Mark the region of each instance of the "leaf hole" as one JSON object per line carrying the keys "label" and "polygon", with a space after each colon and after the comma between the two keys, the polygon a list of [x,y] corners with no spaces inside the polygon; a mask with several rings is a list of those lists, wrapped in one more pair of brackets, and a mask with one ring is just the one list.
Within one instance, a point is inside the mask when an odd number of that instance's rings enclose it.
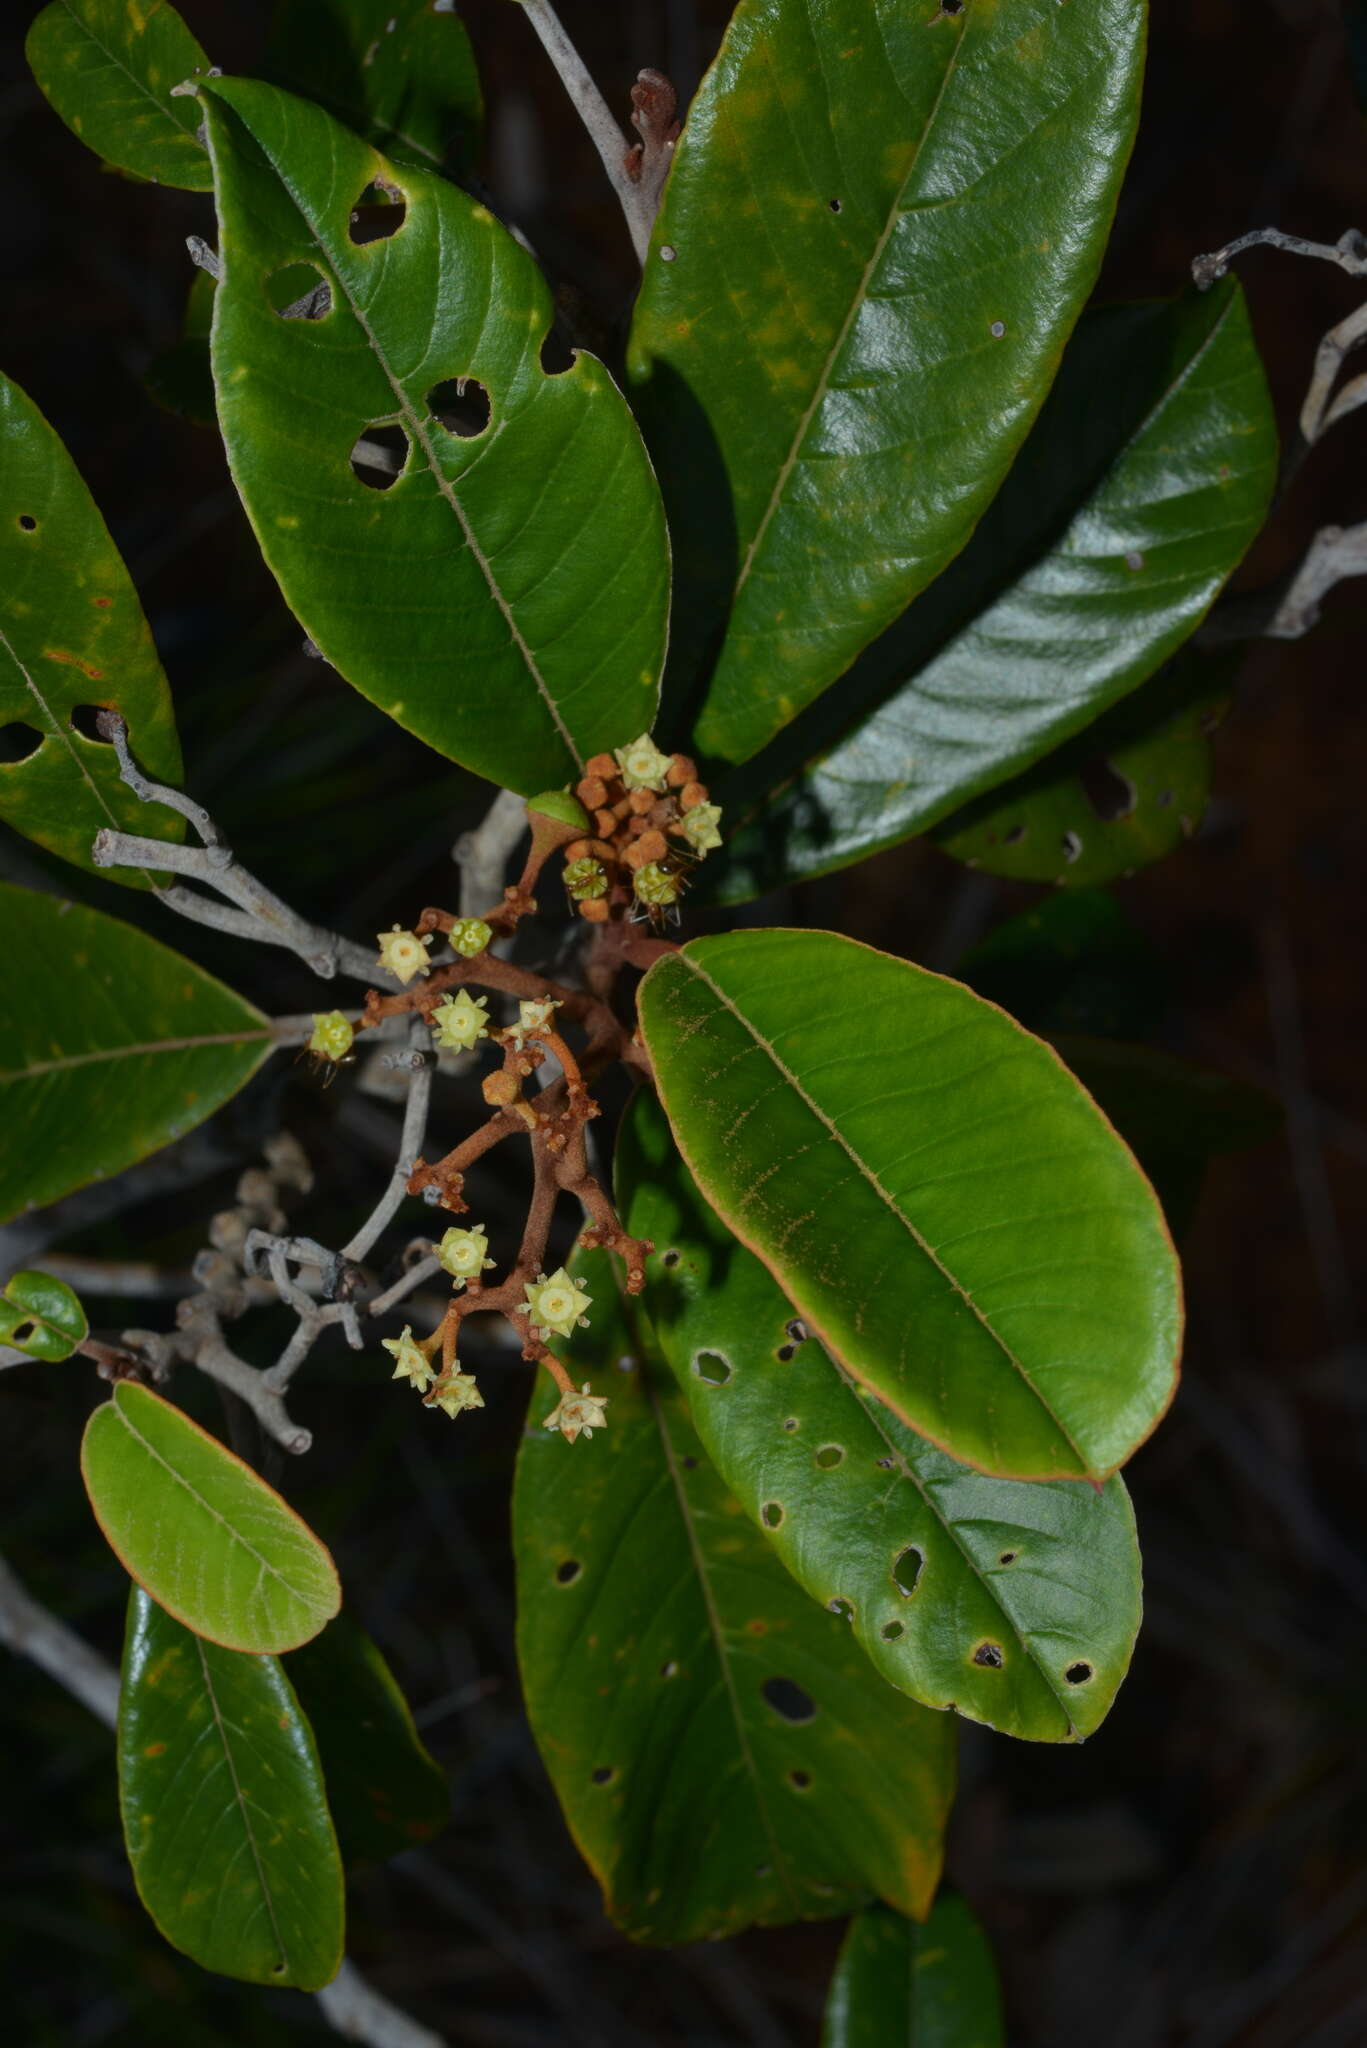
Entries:
{"label": "leaf hole", "polygon": [[883,1626],[880,1632],[882,1639],[889,1642],[894,1641],[901,1637],[904,1632],[904,1625],[899,1621],[891,1621]]}
{"label": "leaf hole", "polygon": [[1060,843],[1061,851],[1066,862],[1071,863],[1077,861],[1083,850],[1083,843],[1080,836],[1076,832],[1068,831],[1062,835]]}
{"label": "leaf hole", "polygon": [[546,376],[562,375],[574,368],[577,359],[576,352],[553,324],[542,343],[539,354],[540,366]]}
{"label": "leaf hole", "polygon": [[349,238],[354,245],[361,246],[392,238],[402,226],[406,217],[406,198],[398,186],[375,181],[366,187],[350,212],[348,224]]}
{"label": "leaf hole", "polygon": [[687,1470],[693,1470],[697,1468],[698,1462],[697,1458],[690,1455],[684,1457],[682,1461],[683,1468]]}
{"label": "leaf hole", "polygon": [[816,1717],[817,1710],[815,1702],[805,1690],[786,1677],[773,1677],[764,1681],[761,1690],[765,1700],[781,1718],[795,1724],[807,1723]]}
{"label": "leaf hole", "polygon": [[611,1783],[616,1776],[616,1771],[614,1767],[602,1766],[594,1769],[591,1774],[592,1781],[595,1785],[602,1786]]}
{"label": "leaf hole", "polygon": [[781,1526],[785,1518],[785,1509],[782,1503],[777,1501],[767,1501],[761,1509],[761,1519],[766,1528],[775,1529]]}
{"label": "leaf hole", "polygon": [[1088,1682],[1093,1676],[1093,1667],[1085,1661],[1081,1661],[1068,1666],[1065,1672],[1065,1678],[1070,1685],[1079,1685]]}
{"label": "leaf hole", "polygon": [[893,1469],[895,1462],[894,1458],[890,1456],[884,1456],[876,1460],[876,1464],[879,1469]]}
{"label": "leaf hole", "polygon": [[662,1255],[661,1263],[666,1269],[671,1269],[679,1264],[681,1255],[677,1249],[669,1248]]}
{"label": "leaf hole", "polygon": [[31,1321],[18,1326],[11,1332],[7,1341],[16,1348],[21,1348],[33,1338],[37,1325]]}
{"label": "leaf hole", "polygon": [[112,744],[98,723],[109,707],[101,705],[81,704],[72,708],[69,721],[73,731],[86,740],[103,745]]}
{"label": "leaf hole", "polygon": [[660,1667],[659,1676],[663,1679],[669,1680],[677,1675],[679,1667],[676,1661],[668,1660]]}
{"label": "leaf hole", "polygon": [[999,1557],[999,1564],[1004,1567],[1013,1563],[1018,1555],[1015,1551],[1008,1550],[1002,1552]]}
{"label": "leaf hole", "polygon": [[797,1345],[806,1341],[810,1334],[807,1326],[801,1318],[793,1317],[785,1325],[786,1336]]}
{"label": "leaf hole", "polygon": [[1101,822],[1112,822],[1130,815],[1137,805],[1137,789],[1130,780],[1118,772],[1108,760],[1098,756],[1084,765],[1079,774],[1079,780],[1091,808]]}
{"label": "leaf hole", "polygon": [[832,1469],[842,1462],[846,1454],[844,1447],[833,1442],[820,1446],[815,1454],[815,1463],[823,1469]]}
{"label": "leaf hole", "polygon": [[460,438],[476,438],[488,428],[492,414],[491,400],[486,387],[476,379],[467,376],[440,381],[428,391],[425,402],[428,410],[447,431]]}
{"label": "leaf hole", "polygon": [[282,1961],[271,1966],[271,1975],[274,1977],[283,1977],[286,1973],[286,1964]]}
{"label": "leaf hole", "polygon": [[331,287],[318,267],[312,263],[296,262],[277,269],[266,280],[266,296],[273,310],[284,319],[322,320],[331,310]]}
{"label": "leaf hole", "polygon": [[799,1419],[795,1417],[789,1417],[784,1420],[781,1426],[786,1433],[795,1433],[800,1427]]}
{"label": "leaf hole", "polygon": [[828,208],[832,213],[838,215],[843,211],[841,199],[837,198],[832,198],[828,203]]}
{"label": "leaf hole", "polygon": [[1006,326],[1004,321],[999,319],[992,322],[989,330],[992,337],[998,339],[1002,338],[1006,332]]}
{"label": "leaf hole", "polygon": [[797,1346],[792,1343],[784,1343],[775,1350],[775,1357],[779,1362],[788,1363],[795,1355]]}
{"label": "leaf hole", "polygon": [[789,1782],[796,1790],[805,1791],[810,1788],[812,1781],[810,1773],[800,1769],[794,1769],[788,1773]]}
{"label": "leaf hole", "polygon": [[582,1565],[577,1559],[565,1559],[556,1569],[555,1575],[558,1585],[569,1585],[577,1579],[582,1570]]}
{"label": "leaf hole", "polygon": [[732,1368],[728,1359],[718,1352],[703,1350],[695,1354],[692,1363],[692,1369],[695,1375],[707,1385],[718,1386],[725,1385],[732,1375]]}
{"label": "leaf hole", "polygon": [[1144,555],[1138,550],[1128,551],[1125,557],[1125,565],[1133,574],[1143,570],[1145,563]]}
{"label": "leaf hole", "polygon": [[855,1609],[853,1603],[842,1597],[836,1596],[827,1603],[829,1611],[844,1618],[852,1624],[855,1616]]}
{"label": "leaf hole", "polygon": [[971,1660],[974,1665],[984,1668],[1001,1669],[1005,1663],[1005,1657],[1001,1646],[989,1640],[983,1640],[973,1651]]}
{"label": "leaf hole", "polygon": [[1003,835],[1003,844],[1008,845],[1019,844],[1026,837],[1026,827],[1021,824],[1017,824],[1006,831]]}
{"label": "leaf hole", "polygon": [[19,514],[17,522],[20,528],[26,532],[32,532],[37,529],[38,521],[34,516],[27,514]]}
{"label": "leaf hole", "polygon": [[349,457],[352,472],[364,486],[377,491],[387,491],[396,483],[407,464],[410,446],[406,430],[396,422],[369,427],[357,438]]}
{"label": "leaf hole", "polygon": [[45,735],[23,722],[14,722],[0,726],[0,766],[16,765],[32,757],[42,746]]}
{"label": "leaf hole", "polygon": [[909,1598],[916,1592],[924,1562],[923,1554],[914,1546],[909,1546],[898,1555],[893,1564],[891,1575],[903,1596]]}

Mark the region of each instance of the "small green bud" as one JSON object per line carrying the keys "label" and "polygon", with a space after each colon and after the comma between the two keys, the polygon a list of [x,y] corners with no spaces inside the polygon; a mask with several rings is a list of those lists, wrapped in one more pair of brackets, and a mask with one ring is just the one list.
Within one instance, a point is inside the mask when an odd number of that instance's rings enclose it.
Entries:
{"label": "small green bud", "polygon": [[567,892],[574,901],[597,900],[606,895],[608,886],[606,872],[600,861],[590,856],[585,856],[565,866],[563,879]]}
{"label": "small green bud", "polygon": [[312,1019],[314,1028],[306,1049],[322,1057],[334,1061],[342,1060],[351,1050],[354,1040],[354,1027],[338,1009],[329,1013],[313,1014]]}
{"label": "small green bud", "polygon": [[457,920],[453,925],[448,936],[452,949],[463,957],[470,958],[487,949],[493,935],[491,927],[482,919],[470,917]]}
{"label": "small green bud", "polygon": [[566,790],[553,790],[527,800],[528,815],[538,814],[575,829],[579,834],[588,831],[590,824],[588,814],[578,800]]}
{"label": "small green bud", "polygon": [[634,893],[640,902],[650,905],[667,906],[677,902],[680,894],[678,880],[658,863],[650,861],[635,872],[633,880]]}

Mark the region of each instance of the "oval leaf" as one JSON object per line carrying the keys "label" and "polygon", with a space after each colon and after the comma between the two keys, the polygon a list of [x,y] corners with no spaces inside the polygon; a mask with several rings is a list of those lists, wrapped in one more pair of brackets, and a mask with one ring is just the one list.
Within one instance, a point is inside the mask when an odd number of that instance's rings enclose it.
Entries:
{"label": "oval leaf", "polygon": [[433,1838],[449,1822],[451,1801],[445,1774],[421,1742],[409,1706],[387,1663],[374,1641],[344,1614],[338,1614],[315,1639],[289,1655],[287,1670],[311,1723],[323,1761],[329,1800],[341,1847],[347,1862],[385,1859]]}
{"label": "oval leaf", "polygon": [[121,1382],[89,1419],[82,1442],[80,1469],[99,1527],[130,1576],[177,1620],[223,1648],[272,1654],[296,1647],[318,1633],[340,1607],[340,1587],[330,1554],[294,1510],[241,1460],[179,1410],[135,1382]]}
{"label": "oval leaf", "polygon": [[1157,1202],[1131,1155],[1052,1051],[958,984],[829,933],[748,931],[695,942],[655,963],[639,991],[641,1023],[668,1117],[701,1190],[856,1380],[871,1387],[907,1424],[966,1463],[1004,1477],[1106,1477],[1153,1429],[1174,1392],[1181,1319],[1178,1268]]}
{"label": "oval leaf", "polygon": [[[98,707],[116,708],[125,719],[135,753],[149,776],[175,784],[181,779],[181,760],[168,686],[136,593],[95,504],[57,434],[20,388],[0,375],[0,726],[22,727],[29,751],[0,765],[0,818],[54,852],[93,873],[90,846],[102,827],[180,839],[185,823],[175,812],[143,805],[121,781],[113,747],[95,738],[89,726]],[[111,878],[145,886],[146,878],[127,868]]]}
{"label": "oval leaf", "polygon": [[36,17],[27,37],[26,56],[40,88],[64,123],[103,160],[144,179],[196,191],[212,189],[212,172],[199,136],[200,112],[193,98],[172,97],[172,88],[211,67],[208,58],[173,7],[160,0],[151,5],[132,4],[132,0],[55,0]]}
{"label": "oval leaf", "polygon": [[925,1705],[959,1712],[1011,1735],[1045,1741],[1080,1740],[1101,1724],[1128,1666],[1141,1612],[1139,1557],[1130,1502],[1118,1477],[1097,1494],[1075,1481],[1031,1483],[989,1477],[958,1464],[901,1423],[885,1405],[852,1384],[803,1328],[765,1267],[741,1246],[699,1196],[657,1103],[644,1092],[633,1105],[618,1145],[617,1182],[628,1229],[656,1243],[648,1266],[653,1327],[688,1402],[694,1427],[720,1475],[798,1582],[821,1606],[842,1612],[880,1675]]}
{"label": "oval leaf", "polygon": [[955,1894],[940,1896],[923,1926],[883,1908],[873,1908],[853,1920],[839,1955],[822,2031],[821,2048],[1002,2048],[1005,2040],[1001,2002],[994,1960],[987,1939],[967,1903]]}
{"label": "oval leaf", "polygon": [[1143,0],[1060,7],[1055,0],[974,0],[952,11],[926,0],[745,0],[691,109],[670,175],[635,317],[629,362],[667,499],[680,570],[680,629],[693,666],[712,638],[725,635],[695,734],[704,753],[742,762],[833,680],[963,547],[1023,440],[1096,272],[1137,117],[1145,15]]}
{"label": "oval leaf", "polygon": [[274,15],[266,69],[271,80],[323,105],[337,119],[397,160],[441,169],[451,152],[459,169],[469,167],[476,155],[482,114],[480,83],[469,36],[451,0],[439,8],[430,0],[284,0]]}
{"label": "oval leaf", "polygon": [[0,1122],[6,1137],[0,1152],[0,1221],[26,1207],[41,1206],[94,1179],[108,1177],[199,1124],[244,1084],[273,1048],[266,1017],[185,958],[123,922],[75,903],[0,883],[0,949],[7,985],[6,1012],[0,1031]]}
{"label": "oval leaf", "polygon": [[647,1327],[628,1328],[606,1254],[581,1260],[594,1298],[594,1352],[619,1368],[595,1390],[609,1392],[608,1428],[572,1445],[538,1427],[557,1397],[547,1374],[540,1375],[519,1460],[514,1504],[520,1664],[530,1723],[575,1839],[603,1887],[608,1913],[638,1941],[680,1942],[837,1913],[877,1893],[911,1912],[924,1912],[935,1889],[954,1774],[953,1722],[912,1705],[877,1678],[841,1620],[816,1609],[772,1556],[706,1460],[669,1373],[646,1356]]}
{"label": "oval leaf", "polygon": [[273,1656],[248,1656],[199,1639],[136,1587],[130,1597],[118,1722],[119,1787],[125,1838],[139,1896],[164,1938],[205,1968],[256,1983],[316,1990],[331,1981],[341,1963],[344,1922],[343,1874],[314,1739],[284,1671]]}
{"label": "oval leaf", "polygon": [[[438,750],[524,795],[567,782],[590,754],[648,729],[655,709],[668,606],[668,553],[659,494],[633,419],[602,364],[582,350],[563,374],[544,371],[538,354],[553,322],[552,298],[535,265],[486,209],[432,173],[394,166],[310,104],[259,83],[221,80],[203,89],[216,176],[223,278],[216,294],[212,357],[228,460],[263,552],[289,604],[319,648],[357,689]],[[378,179],[403,198],[386,239],[352,241],[351,211]],[[380,426],[404,449],[399,475],[351,467],[354,447]],[[325,282],[332,303],[320,317],[282,319],[275,307]],[[460,414],[484,394],[484,424]]]}
{"label": "oval leaf", "polygon": [[917,832],[1076,732],[1150,676],[1194,629],[1261,527],[1275,479],[1278,447],[1270,400],[1241,292],[1228,280],[1215,290],[1158,303],[1101,307],[1080,321],[1041,417],[1000,493],[959,560],[863,657],[842,684],[719,792],[734,825],[726,862],[714,867],[721,894],[731,901],[845,865]]}
{"label": "oval leaf", "polygon": [[39,1359],[52,1362],[67,1359],[88,1334],[88,1321],[79,1299],[69,1285],[42,1272],[26,1271],[13,1274],[0,1295],[0,1341]]}

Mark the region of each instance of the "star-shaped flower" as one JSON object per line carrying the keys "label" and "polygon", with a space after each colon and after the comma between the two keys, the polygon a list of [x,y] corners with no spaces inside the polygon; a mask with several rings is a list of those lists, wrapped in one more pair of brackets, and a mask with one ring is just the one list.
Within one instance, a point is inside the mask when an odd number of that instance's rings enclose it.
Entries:
{"label": "star-shaped flower", "polygon": [[526,1035],[533,1032],[540,1032],[553,1028],[554,1013],[561,1005],[559,1001],[547,997],[536,1000],[522,1000],[519,1004],[518,1020],[508,1033],[518,1051],[523,1049]]}
{"label": "star-shaped flower", "polygon": [[471,997],[463,987],[455,997],[448,996],[435,1006],[430,1018],[437,1046],[448,1050],[471,1050],[488,1032],[487,997]]}
{"label": "star-shaped flower", "polygon": [[672,764],[672,757],[659,751],[648,733],[644,733],[628,746],[614,750],[614,756],[619,766],[625,788],[629,791],[643,789],[664,792],[668,772]]}
{"label": "star-shaped flower", "polygon": [[453,1418],[465,1409],[482,1408],[485,1404],[473,1375],[453,1371],[438,1378],[425,1399],[426,1405],[440,1407],[446,1415]]}
{"label": "star-shaped flower", "polygon": [[493,935],[491,927],[482,919],[471,917],[456,920],[448,935],[453,950],[465,958],[473,957],[487,948]]}
{"label": "star-shaped flower", "polygon": [[577,1325],[585,1320],[584,1314],[593,1299],[570,1277],[563,1266],[548,1278],[542,1273],[535,1284],[528,1284],[525,1290],[525,1308],[531,1323],[544,1334],[553,1333],[565,1338],[570,1337]]}
{"label": "star-shaped flower", "polygon": [[437,1256],[444,1270],[461,1286],[495,1263],[487,1255],[489,1243],[483,1226],[476,1225],[468,1229],[451,1228],[446,1231],[437,1248]]}
{"label": "star-shaped flower", "polygon": [[343,1059],[350,1050],[354,1040],[353,1026],[338,1009],[330,1013],[314,1014],[312,1018],[314,1029],[308,1043],[308,1051],[335,1062]]}
{"label": "star-shaped flower", "polygon": [[379,945],[379,966],[391,973],[403,984],[408,984],[416,975],[430,972],[426,948],[431,942],[430,936],[421,939],[412,931],[395,924],[389,933],[376,934]]}
{"label": "star-shaped flower", "polygon": [[581,1394],[563,1394],[553,1411],[545,1419],[544,1428],[563,1434],[569,1442],[574,1442],[581,1431],[591,1440],[594,1429],[606,1427],[605,1410],[608,1398],[591,1395],[588,1382],[584,1382]]}
{"label": "star-shaped flower", "polygon": [[679,828],[695,852],[702,856],[722,845],[722,836],[717,828],[722,811],[721,806],[710,803],[700,803],[684,813]]}
{"label": "star-shaped flower", "polygon": [[400,1338],[382,1340],[382,1345],[396,1360],[393,1379],[406,1379],[420,1391],[424,1390],[435,1377],[433,1370],[421,1348],[413,1338],[410,1325],[405,1327]]}

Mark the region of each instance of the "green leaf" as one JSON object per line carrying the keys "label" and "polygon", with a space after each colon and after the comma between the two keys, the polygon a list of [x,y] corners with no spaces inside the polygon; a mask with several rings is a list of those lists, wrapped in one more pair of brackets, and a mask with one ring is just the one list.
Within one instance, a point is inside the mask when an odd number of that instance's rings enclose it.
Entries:
{"label": "green leaf", "polygon": [[274,1047],[269,1022],[262,1014],[193,963],[123,921],[68,901],[0,882],[0,954],[8,990],[0,1031],[0,1219],[45,1204],[95,1179],[109,1177],[199,1124],[244,1085]]}
{"label": "green leaf", "polygon": [[629,1324],[605,1253],[576,1261],[590,1284],[597,1391],[609,1394],[607,1428],[573,1444],[538,1427],[557,1398],[548,1374],[539,1375],[518,1466],[514,1504],[519,1656],[530,1724],[578,1846],[603,1886],[607,1911],[636,1940],[677,1943],[838,1913],[876,1893],[912,1912],[925,1912],[935,1888],[954,1773],[953,1722],[912,1705],[875,1676],[842,1621],[817,1609],[789,1578],[710,1467],[638,1311]]}
{"label": "green leaf", "polygon": [[995,1963],[987,1940],[968,1904],[955,1894],[940,1896],[923,1926],[883,1908],[873,1908],[853,1920],[838,1958],[822,2031],[821,2048],[1003,2048],[1005,2037]]}
{"label": "green leaf", "polygon": [[964,1462],[1004,1477],[1103,1477],[1117,1468],[1157,1424],[1174,1391],[1181,1318],[1178,1269],[1156,1200],[1132,1157],[1050,1049],[958,984],[830,933],[748,931],[694,942],[653,965],[640,990],[640,1019],[669,1121],[703,1193],[845,1367],[909,1425]]}
{"label": "green leaf", "polygon": [[1141,1616],[1139,1558],[1130,1503],[1119,1477],[1097,1494],[1075,1481],[1032,1483],[988,1477],[954,1462],[848,1379],[804,1329],[769,1273],[708,1208],[682,1162],[660,1107],[643,1091],[631,1108],[617,1148],[618,1194],[627,1229],[657,1246],[647,1263],[652,1322],[708,1457],[788,1569],[819,1605],[846,1614],[857,1640],[883,1678],[929,1707],[950,1709],[1015,1736],[1044,1741],[1081,1740],[1103,1721],[1127,1668]]}
{"label": "green leaf", "polygon": [[68,1359],[88,1334],[88,1322],[79,1298],[67,1284],[43,1272],[25,1271],[13,1274],[0,1294],[0,1341],[39,1359],[52,1362]]}
{"label": "green leaf", "polygon": [[[108,827],[179,840],[185,823],[176,813],[142,805],[120,780],[114,749],[85,729],[98,706],[117,708],[125,719],[134,751],[149,776],[179,783],[182,765],[168,686],[132,581],[84,484],[57,434],[20,388],[0,375],[0,726],[19,726],[33,748],[24,758],[0,763],[0,818],[52,851],[93,873],[90,847],[99,830]],[[126,869],[114,878],[145,886],[147,878]]]}
{"label": "green leaf", "polygon": [[383,1860],[435,1837],[450,1819],[450,1794],[443,1771],[421,1742],[408,1703],[375,1642],[343,1613],[310,1642],[289,1655],[287,1669],[312,1726],[321,1756],[337,1834],[346,1862]]}
{"label": "green leaf", "polygon": [[933,835],[938,846],[970,866],[1010,878],[1088,889],[1136,871],[1171,852],[1193,833],[1205,810],[1211,781],[1210,733],[1218,723],[1226,697],[1229,662],[1189,652],[1057,752],[944,820]]}
{"label": "green leaf", "polygon": [[92,150],[109,163],[145,179],[194,191],[211,190],[212,172],[197,133],[201,116],[193,97],[172,97],[172,88],[210,69],[210,60],[176,12],[165,0],[55,0],[36,17],[28,34],[25,54],[38,84],[60,118]]}
{"label": "green leaf", "polygon": [[476,155],[483,110],[479,79],[470,40],[452,0],[438,12],[432,0],[283,0],[274,17],[265,70],[271,80],[323,106],[330,114],[396,160],[441,169],[453,146],[457,169],[469,169]]}
{"label": "green leaf", "polygon": [[[567,782],[595,750],[631,739],[652,723],[666,631],[669,560],[660,499],[635,423],[603,365],[582,350],[563,374],[543,371],[538,353],[552,325],[552,299],[533,262],[484,208],[434,174],[392,165],[318,109],[264,84],[221,80],[204,87],[225,270],[216,298],[212,351],[220,420],[234,477],[268,564],[308,634],[354,687],[439,751],[525,795]],[[389,488],[372,488],[349,467],[354,443],[380,426],[403,437],[406,467]],[[356,244],[348,231],[353,207],[377,179],[403,195],[404,211],[388,238]],[[448,428],[460,379],[476,380],[492,406],[487,425],[471,436]],[[276,309],[325,279],[332,307],[323,317],[281,319]]]}
{"label": "green leaf", "polygon": [[1002,490],[964,552],[939,581],[864,655],[841,685],[717,792],[729,812],[733,836],[714,872],[719,894],[731,901],[844,865],[905,838],[1066,739],[1151,675],[1197,625],[1264,519],[1276,471],[1276,436],[1270,401],[1241,293],[1230,279],[1217,290],[1165,302],[1104,307],[1080,321],[1041,417]]}
{"label": "green leaf", "polygon": [[725,633],[695,732],[703,753],[743,762],[826,686],[962,549],[1023,441],[1096,273],[1137,118],[1145,18],[1143,0],[1060,7],[1055,0],[973,0],[951,14],[931,0],[743,0],[693,104],[669,177],[633,325],[629,366],[664,489],[679,567],[679,680],[689,683]]}
{"label": "green leaf", "polygon": [[81,1473],[100,1528],[129,1575],[177,1620],[223,1648],[273,1655],[296,1647],[318,1633],[341,1606],[337,1574],[328,1551],[292,1508],[246,1464],[171,1404],[134,1382],[124,1382],[90,1415],[81,1446]]}
{"label": "green leaf", "polygon": [[315,1991],[331,1981],[342,1960],[345,1905],[342,1868],[313,1735],[285,1674],[275,1657],[247,1655],[201,1640],[136,1587],[130,1597],[118,1722],[119,1789],[125,1838],[139,1897],[166,1940],[207,1969],[252,1982]]}

